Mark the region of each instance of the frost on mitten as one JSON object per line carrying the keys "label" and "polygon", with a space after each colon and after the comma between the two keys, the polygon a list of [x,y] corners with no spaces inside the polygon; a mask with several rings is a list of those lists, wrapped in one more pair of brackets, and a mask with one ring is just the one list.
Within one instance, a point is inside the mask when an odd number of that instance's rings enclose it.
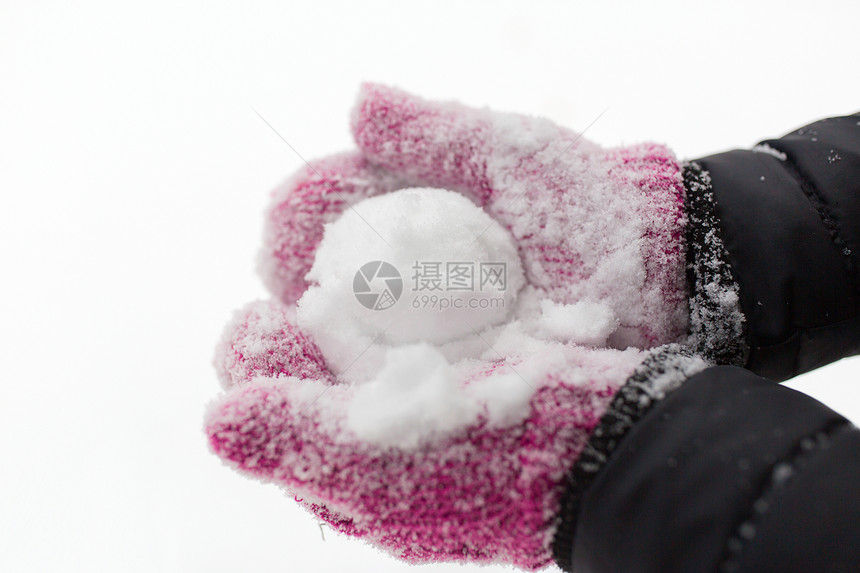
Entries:
{"label": "frost on mitten", "polygon": [[[504,562],[531,570],[549,564],[565,479],[611,400],[651,348],[682,339],[688,316],[684,271],[683,189],[678,162],[666,147],[650,144],[606,150],[546,120],[467,108],[455,103],[428,102],[388,87],[365,85],[353,114],[352,127],[359,150],[314,162],[274,191],[260,261],[261,273],[276,299],[252,304],[236,314],[217,350],[216,366],[226,391],[209,409],[205,425],[213,450],[238,471],[279,484],[337,530],[361,538],[410,562],[449,561]],[[353,274],[369,260],[375,274],[384,261],[416,258],[424,251],[507,258],[511,275],[504,307],[482,321],[464,311],[426,315],[430,328],[404,328],[401,321],[419,316],[403,310],[407,292],[387,310],[358,308]]]}
{"label": "frost on mitten", "polygon": [[[364,539],[411,563],[460,560],[509,563],[533,570],[551,562],[550,551],[563,480],[620,385],[642,360],[642,350],[603,350],[557,344],[527,358],[510,361],[476,363],[447,389],[454,397],[441,415],[456,418],[447,428],[435,421],[417,420],[434,426],[420,441],[388,444],[371,435],[362,440],[354,418],[367,403],[361,385],[332,384],[330,379],[261,376],[248,381],[237,375],[237,385],[209,408],[206,425],[212,447],[228,464],[243,472],[284,486],[339,530]],[[252,342],[242,328],[248,323],[237,320],[233,350],[221,357],[226,366],[242,373],[249,370],[244,361],[282,365],[295,362],[291,346],[264,336]],[[295,340],[302,336],[287,320],[281,303],[255,304],[246,311],[253,321],[280,321],[283,337]],[[405,347],[391,362],[392,375],[403,374],[411,365],[419,377],[428,357],[420,351]],[[311,366],[305,361],[301,368],[305,373],[324,368],[323,362]],[[504,392],[504,400],[487,398],[493,392]]]}

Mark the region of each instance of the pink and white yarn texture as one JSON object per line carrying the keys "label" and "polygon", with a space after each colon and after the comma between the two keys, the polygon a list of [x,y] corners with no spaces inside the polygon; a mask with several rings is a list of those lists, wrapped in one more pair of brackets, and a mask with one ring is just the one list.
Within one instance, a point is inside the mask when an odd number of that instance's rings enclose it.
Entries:
{"label": "pink and white yarn texture", "polygon": [[[208,409],[205,426],[212,449],[229,465],[246,474],[280,485],[338,531],[358,537],[410,562],[459,561],[510,563],[529,571],[549,564],[564,480],[617,391],[646,356],[646,350],[685,338],[689,311],[684,272],[684,191],[679,162],[665,146],[651,143],[606,150],[547,120],[423,100],[390,87],[363,85],[350,122],[358,150],[314,161],[273,192],[259,267],[274,299],[245,306],[228,326],[216,355],[216,367],[225,391]],[[463,194],[504,227],[514,239],[529,288],[557,304],[570,305],[585,300],[611,308],[617,323],[605,340],[593,344],[554,342],[529,353],[517,352],[470,362],[457,384],[465,388],[482,386],[504,369],[515,371],[529,387],[522,415],[499,420],[494,397],[485,395],[469,424],[407,448],[362,439],[348,422],[349,409],[360,387],[341,380],[328,365],[323,350],[297,325],[295,305],[310,286],[306,280],[327,224],[360,200],[410,187],[439,187]],[[500,384],[497,398],[503,401],[510,388]]]}

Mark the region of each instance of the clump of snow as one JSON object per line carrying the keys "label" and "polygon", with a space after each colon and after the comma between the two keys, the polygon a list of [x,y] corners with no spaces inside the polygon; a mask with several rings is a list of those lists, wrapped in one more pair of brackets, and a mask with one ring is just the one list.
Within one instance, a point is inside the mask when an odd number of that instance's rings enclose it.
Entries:
{"label": "clump of snow", "polygon": [[407,448],[416,447],[424,438],[447,434],[474,421],[479,411],[478,403],[465,394],[459,385],[456,369],[452,367],[441,353],[427,342],[387,350],[384,365],[375,378],[358,389],[349,408],[347,422],[359,438],[365,441]]}
{"label": "clump of snow", "polygon": [[548,339],[563,342],[570,342],[584,345],[597,346],[605,345],[608,338],[618,328],[619,320],[607,305],[589,301],[580,301],[574,304],[559,304],[549,299],[542,299],[540,303],[542,313],[537,322],[535,333]]}
{"label": "clump of snow", "polygon": [[777,158],[781,161],[787,161],[787,156],[785,153],[778,150],[765,143],[756,145],[751,150],[756,153],[762,153],[770,155]]}
{"label": "clump of snow", "polygon": [[385,350],[384,365],[374,378],[359,386],[349,406],[347,424],[359,439],[367,442],[404,449],[414,448],[429,440],[446,437],[462,428],[474,424],[482,414],[491,426],[506,426],[520,421],[528,414],[528,403],[536,388],[525,377],[534,377],[537,381],[547,369],[557,370],[564,367],[564,357],[558,348],[550,350],[545,345],[538,359],[535,354],[520,362],[517,368],[503,365],[483,377],[479,374],[486,364],[476,360],[462,360],[452,365],[435,346],[427,343],[417,343]]}

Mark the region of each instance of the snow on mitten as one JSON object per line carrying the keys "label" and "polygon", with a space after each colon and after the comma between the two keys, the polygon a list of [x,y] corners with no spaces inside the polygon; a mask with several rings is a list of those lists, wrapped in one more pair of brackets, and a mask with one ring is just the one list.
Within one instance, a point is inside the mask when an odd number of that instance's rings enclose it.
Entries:
{"label": "snow on mitten", "polygon": [[[625,351],[553,344],[529,356],[500,362],[481,362],[461,371],[463,379],[440,377],[421,393],[426,402],[382,435],[368,429],[363,415],[379,400],[406,396],[393,385],[418,386],[445,368],[443,360],[423,347],[405,347],[396,351],[382,375],[391,379],[387,397],[372,394],[360,385],[334,384],[316,347],[288,321],[289,314],[280,302],[255,303],[239,314],[222,346],[221,365],[229,392],[210,406],[205,427],[214,451],[231,466],[249,475],[282,485],[340,531],[363,539],[409,562],[464,561],[513,564],[524,569],[537,569],[550,563],[565,479],[620,387],[636,370],[649,353],[632,348]],[[424,440],[412,440],[417,426],[430,426]]]}

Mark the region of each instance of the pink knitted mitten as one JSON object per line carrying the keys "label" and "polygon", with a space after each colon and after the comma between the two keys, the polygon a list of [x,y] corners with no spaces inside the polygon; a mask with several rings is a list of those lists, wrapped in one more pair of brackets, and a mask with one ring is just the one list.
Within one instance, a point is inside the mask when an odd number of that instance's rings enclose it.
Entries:
{"label": "pink knitted mitten", "polygon": [[[336,529],[365,540],[411,562],[446,561],[506,562],[530,570],[549,564],[565,478],[621,385],[636,371],[650,348],[680,340],[686,332],[688,310],[684,278],[683,191],[678,162],[667,148],[654,144],[605,150],[546,120],[426,101],[390,88],[367,84],[354,111],[352,126],[360,151],[319,160],[275,190],[261,264],[265,280],[278,300],[254,303],[237,313],[218,348],[215,363],[226,392],[209,408],[205,426],[212,448],[225,462],[244,473],[280,484]],[[454,422],[441,429],[433,420],[415,419],[436,428],[419,439],[402,443],[371,436],[356,428],[363,409],[386,397],[370,395],[361,384],[344,384],[326,363],[331,360],[296,323],[295,304],[310,285],[306,281],[326,224],[359,200],[407,187],[440,187],[463,193],[509,231],[517,246],[528,285],[546,299],[565,306],[586,300],[611,307],[616,323],[601,343],[558,342],[509,349],[504,355],[463,362],[448,383],[452,393],[467,397],[449,404]],[[409,370],[413,349],[404,346],[384,374],[409,386],[426,373]]]}

